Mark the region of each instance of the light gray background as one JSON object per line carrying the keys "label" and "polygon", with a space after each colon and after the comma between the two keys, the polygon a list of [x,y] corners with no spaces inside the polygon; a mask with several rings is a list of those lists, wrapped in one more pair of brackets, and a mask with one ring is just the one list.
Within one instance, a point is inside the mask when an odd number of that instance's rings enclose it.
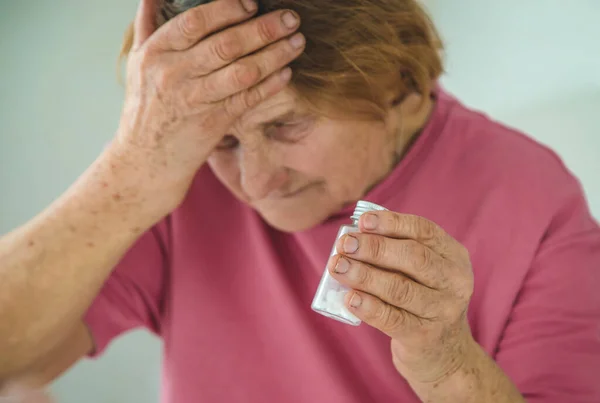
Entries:
{"label": "light gray background", "polygon": [[[115,80],[116,60],[123,31],[135,12],[136,0],[77,1],[73,0],[37,1],[0,1],[0,233],[5,233],[40,211],[67,187],[99,153],[116,128],[121,105],[122,89]],[[584,184],[593,212],[600,217],[600,129],[600,23],[600,0],[428,0],[427,4],[447,44],[447,73],[442,82],[468,104],[480,108],[496,118],[522,129],[557,150]],[[60,403],[145,403],[158,401],[160,377],[160,342],[144,332],[135,332],[118,340],[98,362],[82,362],[52,387]]]}

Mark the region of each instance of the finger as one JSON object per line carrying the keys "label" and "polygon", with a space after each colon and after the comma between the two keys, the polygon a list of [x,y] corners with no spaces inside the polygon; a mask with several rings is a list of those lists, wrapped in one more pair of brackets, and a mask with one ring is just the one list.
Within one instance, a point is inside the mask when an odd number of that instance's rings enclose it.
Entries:
{"label": "finger", "polygon": [[280,71],[273,74],[265,80],[252,88],[245,90],[230,97],[221,102],[221,113],[216,115],[216,121],[227,123],[238,118],[248,110],[259,104],[268,98],[283,90],[291,79],[292,73],[291,69],[288,67]]}
{"label": "finger", "polygon": [[415,316],[408,312],[394,307],[388,304],[376,297],[360,291],[353,291],[346,294],[345,299],[345,304],[349,311],[362,321],[378,329],[392,338],[397,338],[404,334],[408,333],[414,328],[423,324],[426,320]]}
{"label": "finger", "polygon": [[378,212],[370,212],[362,215],[359,221],[359,226],[362,232],[375,233],[389,237],[400,239],[412,239],[429,247],[444,257],[451,258],[452,252],[457,251],[462,252],[463,247],[454,239],[450,236],[439,226],[431,221],[419,216],[401,214],[389,211],[382,211]]}
{"label": "finger", "polygon": [[281,69],[302,53],[304,46],[305,40],[302,34],[298,33],[288,39],[285,39],[271,45],[257,53],[246,57],[210,75],[198,78],[202,83],[202,96],[210,102],[216,102],[224,99],[234,94],[252,87],[276,71]]}
{"label": "finger", "polygon": [[140,0],[133,27],[134,36],[132,49],[135,50],[139,49],[151,36],[156,29],[155,20],[156,5],[155,0]]}
{"label": "finger", "polygon": [[344,235],[337,241],[336,246],[338,253],[353,259],[392,271],[399,272],[425,286],[436,289],[442,289],[447,286],[449,263],[429,248],[422,244],[410,239],[396,239],[374,234],[353,233]]}
{"label": "finger", "polygon": [[404,309],[416,316],[426,319],[435,319],[440,316],[438,312],[443,296],[437,291],[424,286],[401,274],[383,270],[362,262],[347,258],[337,254],[328,262],[328,268],[332,276],[341,283],[353,289],[368,293],[395,307]]}
{"label": "finger", "polygon": [[221,30],[231,25],[239,23],[252,17],[257,10],[257,6],[254,1],[240,0],[218,0],[195,7],[184,12],[178,15],[160,27],[157,31],[153,41],[161,50],[173,50],[178,51],[187,49],[193,46],[201,40],[214,32]]}
{"label": "finger", "polygon": [[250,54],[291,34],[298,28],[300,20],[296,13],[288,10],[284,10],[265,15],[228,29],[212,36],[201,42],[189,51],[190,72],[197,76],[204,75],[221,68],[246,55]]}

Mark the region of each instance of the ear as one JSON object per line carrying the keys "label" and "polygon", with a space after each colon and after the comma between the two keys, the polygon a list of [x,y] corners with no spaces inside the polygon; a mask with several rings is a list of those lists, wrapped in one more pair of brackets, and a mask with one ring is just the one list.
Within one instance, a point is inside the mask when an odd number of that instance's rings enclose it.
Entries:
{"label": "ear", "polygon": [[396,143],[396,150],[398,157],[404,153],[407,146],[411,142],[415,135],[419,133],[428,120],[431,103],[424,99],[423,95],[417,92],[412,92],[400,97],[398,96],[390,98],[389,107],[387,113],[386,125],[390,131],[394,136]]}
{"label": "ear", "polygon": [[404,93],[400,94],[396,93],[390,94],[387,99],[388,109],[387,113],[388,115],[388,120],[410,119],[421,112],[423,104],[423,96],[416,92],[411,92],[409,93]]}
{"label": "ear", "polygon": [[406,94],[399,94],[391,98],[391,101],[389,101],[389,106],[392,108],[399,106],[406,97]]}
{"label": "ear", "polygon": [[405,93],[401,94],[398,92],[391,93],[390,91],[386,98],[387,107],[385,113],[385,123],[389,132],[393,134],[395,141],[402,136],[404,121],[403,106],[404,102],[407,97]]}
{"label": "ear", "polygon": [[419,113],[422,109],[424,101],[422,94],[416,92],[412,92],[402,97],[394,106],[394,108],[400,108],[404,116],[412,116]]}

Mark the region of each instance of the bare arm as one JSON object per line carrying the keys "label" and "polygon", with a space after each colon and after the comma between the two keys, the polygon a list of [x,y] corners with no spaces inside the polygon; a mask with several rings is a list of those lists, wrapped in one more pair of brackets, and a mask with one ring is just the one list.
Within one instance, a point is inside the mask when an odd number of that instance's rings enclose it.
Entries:
{"label": "bare arm", "polygon": [[515,385],[503,370],[485,352],[478,344],[472,341],[466,349],[465,354],[469,358],[449,377],[434,382],[426,383],[415,383],[411,384],[416,393],[426,402],[462,403],[473,402],[508,403],[526,403],[526,401]]}
{"label": "bare arm", "polygon": [[158,28],[155,24],[154,0],[141,0],[134,28],[133,48],[128,61],[126,97],[118,132],[112,144],[64,195],[33,220],[0,239],[0,386],[22,379],[49,379],[61,372],[89,350],[92,344],[80,320],[115,265],[140,235],[180,203],[196,172],[236,119],[249,109],[285,88],[292,73],[284,67],[301,54],[305,42],[291,41],[286,38],[297,30],[298,23],[290,25],[284,9],[251,20],[257,6],[250,0],[219,0],[189,10]]}
{"label": "bare arm", "polygon": [[0,380],[22,371],[37,359],[48,354],[59,345],[78,322],[119,259],[141,234],[171,209],[172,201],[160,199],[159,192],[148,191],[145,186],[150,187],[148,180],[133,172],[132,168],[108,151],[90,168],[70,190],[39,216],[0,240],[0,282],[2,289],[0,296]]}
{"label": "bare arm", "polygon": [[0,387],[0,403],[3,396],[19,396],[28,391],[43,390],[45,386],[57,378],[84,356],[92,351],[94,347],[94,342],[88,329],[82,322],[78,322],[75,327],[69,332],[64,332],[64,337],[60,344],[56,345],[49,354],[39,357],[34,364],[21,372],[14,375]]}

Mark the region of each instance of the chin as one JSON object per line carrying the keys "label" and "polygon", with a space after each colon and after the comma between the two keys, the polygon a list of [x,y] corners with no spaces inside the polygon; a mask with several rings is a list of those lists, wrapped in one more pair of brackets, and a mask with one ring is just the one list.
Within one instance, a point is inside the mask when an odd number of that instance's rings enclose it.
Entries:
{"label": "chin", "polygon": [[297,208],[286,208],[283,206],[261,206],[255,209],[269,225],[278,230],[284,232],[298,232],[307,230],[318,225],[327,219],[331,212],[326,209],[311,209],[309,206]]}
{"label": "chin", "polygon": [[326,218],[318,218],[313,215],[308,217],[303,217],[293,213],[289,215],[284,215],[275,213],[259,211],[263,219],[272,227],[283,232],[298,232],[307,230],[321,223]]}

